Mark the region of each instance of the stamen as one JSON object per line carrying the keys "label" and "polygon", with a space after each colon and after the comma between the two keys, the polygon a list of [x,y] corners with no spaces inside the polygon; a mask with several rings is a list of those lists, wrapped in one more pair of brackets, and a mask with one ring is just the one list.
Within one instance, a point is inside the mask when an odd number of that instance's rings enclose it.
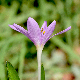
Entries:
{"label": "stamen", "polygon": [[43,27],[41,31],[42,33],[43,29]]}
{"label": "stamen", "polygon": [[45,32],[44,30],[43,34],[43,36]]}
{"label": "stamen", "polygon": [[41,33],[42,31],[44,36],[45,31],[43,31],[43,27],[41,31]]}

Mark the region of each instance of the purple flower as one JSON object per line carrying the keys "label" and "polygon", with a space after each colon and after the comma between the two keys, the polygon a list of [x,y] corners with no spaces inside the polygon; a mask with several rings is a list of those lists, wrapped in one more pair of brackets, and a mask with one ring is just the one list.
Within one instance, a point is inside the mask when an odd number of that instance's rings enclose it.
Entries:
{"label": "purple flower", "polygon": [[19,32],[20,32],[26,36],[34,43],[36,47],[38,46],[42,46],[43,47],[48,40],[52,37],[56,35],[62,34],[62,33],[66,32],[71,29],[71,26],[64,30],[52,36],[51,36],[55,28],[56,23],[55,19],[47,28],[47,23],[45,20],[41,28],[40,30],[38,23],[32,18],[30,16],[27,21],[27,29],[29,30],[26,30],[22,27],[14,23],[13,25],[9,25],[11,28]]}

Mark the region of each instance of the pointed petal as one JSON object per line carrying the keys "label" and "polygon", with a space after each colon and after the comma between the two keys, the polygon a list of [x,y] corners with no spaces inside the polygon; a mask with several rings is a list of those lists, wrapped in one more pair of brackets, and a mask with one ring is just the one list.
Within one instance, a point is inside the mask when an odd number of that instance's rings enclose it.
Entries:
{"label": "pointed petal", "polygon": [[11,25],[8,26],[15,30],[27,36],[28,36],[28,34],[27,30],[26,30],[22,27],[14,23],[15,24]]}
{"label": "pointed petal", "polygon": [[43,27],[43,31],[46,31],[47,27],[47,22],[45,20],[41,28],[41,31]]}
{"label": "pointed petal", "polygon": [[10,25],[8,26],[15,30],[19,32],[21,31],[18,30],[13,26],[15,23],[12,25]]}
{"label": "pointed petal", "polygon": [[29,17],[27,21],[27,26],[28,32],[36,34],[35,33],[37,34],[39,30],[40,33],[40,29],[38,24],[33,18]]}
{"label": "pointed petal", "polygon": [[45,33],[45,35],[47,38],[51,36],[55,28],[56,23],[55,19],[48,27]]}
{"label": "pointed petal", "polygon": [[29,36],[31,36],[33,40],[34,44],[36,42],[37,44],[37,41],[40,41],[41,35],[41,31],[38,24],[33,18],[29,17],[27,21],[27,27]]}
{"label": "pointed petal", "polygon": [[55,29],[56,21],[54,20],[48,27],[48,29],[49,33],[53,33],[54,29]]}
{"label": "pointed petal", "polygon": [[50,37],[49,39],[56,35],[62,34],[62,33],[66,32],[71,29],[71,26],[66,29]]}
{"label": "pointed petal", "polygon": [[46,30],[44,35],[43,36],[43,40],[44,38],[43,43],[45,44],[49,39],[49,38],[52,34],[55,28],[56,23],[55,19],[48,27],[47,30]]}

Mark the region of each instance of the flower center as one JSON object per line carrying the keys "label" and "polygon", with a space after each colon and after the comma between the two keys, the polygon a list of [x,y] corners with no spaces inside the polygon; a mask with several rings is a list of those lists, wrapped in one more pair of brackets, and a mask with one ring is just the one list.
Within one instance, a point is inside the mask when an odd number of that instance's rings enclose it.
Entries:
{"label": "flower center", "polygon": [[44,36],[45,31],[43,31],[43,27],[41,31],[41,33],[42,31]]}

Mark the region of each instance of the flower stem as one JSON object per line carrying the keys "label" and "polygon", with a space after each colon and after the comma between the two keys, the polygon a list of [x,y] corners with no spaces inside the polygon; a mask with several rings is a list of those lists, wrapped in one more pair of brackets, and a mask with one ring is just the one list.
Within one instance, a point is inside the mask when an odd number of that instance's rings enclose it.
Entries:
{"label": "flower stem", "polygon": [[37,54],[38,66],[38,80],[41,80],[41,57],[42,51],[42,47],[38,47],[37,50]]}

